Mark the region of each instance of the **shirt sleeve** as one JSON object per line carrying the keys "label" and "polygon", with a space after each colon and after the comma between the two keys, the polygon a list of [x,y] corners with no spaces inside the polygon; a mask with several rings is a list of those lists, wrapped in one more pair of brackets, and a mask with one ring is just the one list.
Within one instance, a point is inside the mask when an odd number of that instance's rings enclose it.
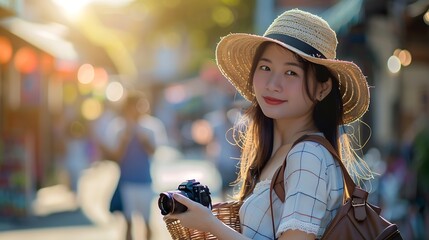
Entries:
{"label": "shirt sleeve", "polygon": [[300,230],[307,233],[317,234],[321,225],[321,221],[326,211],[328,195],[327,190],[327,169],[323,151],[318,143],[310,142],[302,142],[293,147],[289,153],[287,159],[287,164],[284,175],[285,183],[285,197],[284,208],[277,233],[278,236],[287,230]]}

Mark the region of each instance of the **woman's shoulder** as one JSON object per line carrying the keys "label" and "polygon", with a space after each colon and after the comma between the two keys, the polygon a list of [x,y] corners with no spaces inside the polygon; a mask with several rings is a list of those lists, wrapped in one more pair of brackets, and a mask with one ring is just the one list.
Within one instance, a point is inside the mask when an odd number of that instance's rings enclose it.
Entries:
{"label": "woman's shoulder", "polygon": [[334,158],[333,157],[327,149],[321,144],[317,142],[311,141],[303,141],[298,143],[293,146],[288,154],[287,158],[290,159],[295,159],[297,158],[302,159],[304,158],[308,160],[313,159],[318,161],[323,162],[328,165],[333,163],[334,162]]}
{"label": "woman's shoulder", "polygon": [[327,149],[321,144],[317,142],[309,141],[302,141],[295,145],[290,151],[286,159],[287,163],[285,173],[285,178],[289,178],[295,176],[300,176],[300,173],[304,172],[310,176],[317,176],[321,179],[325,179],[326,183],[331,181],[327,179],[333,179],[331,178],[339,179],[339,182],[341,182],[341,170],[338,163]]}

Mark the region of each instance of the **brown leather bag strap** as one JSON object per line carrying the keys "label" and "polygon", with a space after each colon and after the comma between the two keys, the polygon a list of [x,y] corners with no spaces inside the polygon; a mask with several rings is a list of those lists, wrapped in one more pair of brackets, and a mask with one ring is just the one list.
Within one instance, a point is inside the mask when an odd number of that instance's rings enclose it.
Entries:
{"label": "brown leather bag strap", "polygon": [[[272,221],[273,239],[276,239],[276,234],[274,222],[274,213],[272,205],[273,204],[272,197],[272,191],[274,190],[276,194],[283,203],[285,200],[284,178],[284,174],[286,166],[286,159],[285,159],[281,167],[278,168],[274,174],[271,181],[270,186],[270,195],[269,193],[270,199],[270,208]],[[301,142],[304,137],[305,136],[302,136],[292,144],[291,149],[298,143]],[[286,156],[287,158],[287,153]]]}
{"label": "brown leather bag strap", "polygon": [[[344,185],[345,190],[343,196],[343,200],[344,202],[352,196],[356,185],[349,174],[337,152],[327,139],[321,136],[317,135],[305,135],[300,138],[294,142],[290,149],[300,142],[305,141],[309,141],[316,142],[324,146],[332,155],[336,159],[339,164],[341,168],[343,173]],[[284,177],[284,173],[286,166],[286,159],[282,165],[275,173],[272,179],[270,189],[274,190],[274,191],[281,201],[284,202],[285,200]]]}
{"label": "brown leather bag strap", "polygon": [[[285,159],[281,167],[278,168],[274,174],[272,178],[272,180],[270,184],[270,208],[272,221],[273,239],[276,239],[276,234],[274,222],[274,213],[272,205],[273,204],[272,197],[272,191],[274,190],[276,194],[283,203],[285,200],[284,178],[284,174],[286,166],[286,159]],[[291,149],[298,143],[304,140],[306,136],[305,134],[293,143],[290,149]],[[285,156],[287,157],[288,152]]]}
{"label": "brown leather bag strap", "polygon": [[286,166],[286,160],[285,160],[281,167],[278,168],[274,174],[272,180],[270,184],[270,190],[274,190],[274,191],[281,201],[284,202],[285,200],[284,178],[284,174]]}
{"label": "brown leather bag strap", "polygon": [[[343,199],[344,204],[349,198],[355,200],[355,198],[365,201],[367,197],[367,193],[356,186],[356,185],[349,174],[346,168],[342,162],[340,157],[337,152],[329,141],[325,138],[319,135],[304,135],[294,142],[290,149],[300,142],[305,141],[309,141],[316,142],[320,144],[326,148],[337,161],[341,168],[343,175],[344,186]],[[272,205],[272,192],[273,190],[282,202],[285,201],[284,174],[286,167],[287,160],[285,159],[281,167],[278,168],[274,174],[270,186],[270,206],[272,222],[272,227],[275,240],[275,238],[274,211]],[[361,214],[359,207],[355,208],[355,214],[357,217],[357,219],[361,221],[366,218],[366,214]]]}
{"label": "brown leather bag strap", "polygon": [[[274,174],[270,185],[270,192],[272,189],[283,203],[285,200],[284,178],[284,173],[286,166],[286,159],[289,152],[288,152],[284,161],[281,167],[278,168]],[[304,135],[297,140],[293,143],[290,149],[291,149],[297,144],[303,140],[306,135]]]}
{"label": "brown leather bag strap", "polygon": [[[273,187],[272,189],[273,181],[271,181],[270,190],[270,195],[269,193],[270,199],[270,207],[272,222],[273,238],[274,239],[276,239],[276,234],[274,220],[273,202],[272,199],[272,193]],[[279,168],[274,175],[275,176],[280,172],[280,168]]]}

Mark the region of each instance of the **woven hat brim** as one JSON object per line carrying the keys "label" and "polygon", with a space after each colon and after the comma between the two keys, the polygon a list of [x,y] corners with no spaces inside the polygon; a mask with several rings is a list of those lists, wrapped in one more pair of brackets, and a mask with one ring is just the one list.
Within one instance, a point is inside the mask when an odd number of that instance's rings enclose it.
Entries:
{"label": "woven hat brim", "polygon": [[216,47],[216,61],[219,69],[222,73],[245,99],[249,101],[254,98],[254,94],[250,85],[249,77],[253,59],[258,46],[262,43],[268,41],[276,43],[296,53],[308,61],[321,65],[326,66],[331,72],[338,79],[342,96],[344,113],[343,121],[344,125],[353,122],[360,118],[368,110],[369,104],[369,90],[367,81],[360,68],[352,62],[332,59],[319,58],[310,56],[295,48],[282,42],[262,36],[242,33],[234,33],[223,37]]}

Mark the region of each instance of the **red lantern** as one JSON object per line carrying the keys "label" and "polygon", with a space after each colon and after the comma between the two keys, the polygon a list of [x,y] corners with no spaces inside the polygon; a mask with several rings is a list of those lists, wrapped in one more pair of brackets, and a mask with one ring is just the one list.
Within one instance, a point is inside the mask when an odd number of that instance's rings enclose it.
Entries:
{"label": "red lantern", "polygon": [[27,74],[32,72],[36,69],[38,60],[36,52],[31,48],[29,47],[21,47],[17,52],[14,59],[14,62],[16,69],[22,73]]}
{"label": "red lantern", "polygon": [[10,41],[8,38],[1,36],[0,37],[0,64],[4,64],[6,63],[11,59],[12,55],[12,46]]}
{"label": "red lantern", "polygon": [[43,54],[42,54],[40,58],[40,62],[41,68],[42,68],[44,72],[49,72],[53,70],[54,64],[54,58],[51,56],[45,53]]}

